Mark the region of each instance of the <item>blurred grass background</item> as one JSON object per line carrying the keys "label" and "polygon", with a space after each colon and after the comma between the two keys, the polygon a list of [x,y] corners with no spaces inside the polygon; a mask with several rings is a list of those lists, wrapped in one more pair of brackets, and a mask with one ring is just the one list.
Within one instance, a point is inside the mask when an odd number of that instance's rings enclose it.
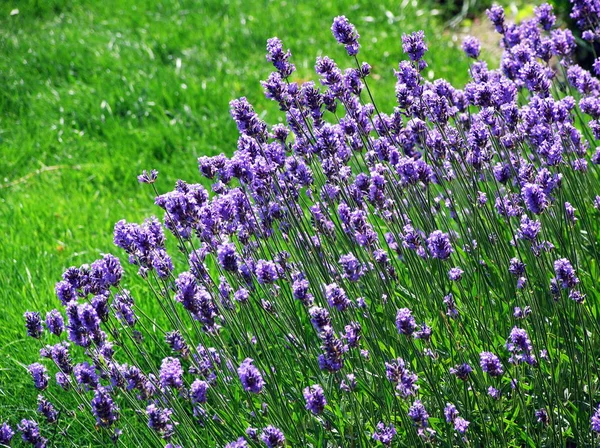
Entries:
{"label": "blurred grass background", "polygon": [[283,119],[276,106],[264,98],[259,82],[272,71],[265,58],[265,40],[276,35],[292,50],[297,81],[316,80],[313,68],[316,56],[328,54],[343,67],[352,64],[329,32],[333,16],[344,14],[359,28],[362,46],[359,57],[374,66],[371,87],[380,108],[390,111],[395,103],[393,70],[402,59],[401,34],[424,29],[429,43],[427,78],[445,77],[458,86],[466,82],[468,61],[461,51],[456,31],[445,28],[448,19],[447,4],[413,0],[354,1],[178,0],[6,0],[0,4],[0,300],[0,419],[16,423],[16,412],[34,410],[36,394],[23,366],[36,360],[38,346],[25,338],[22,317],[24,310],[47,310],[58,305],[52,288],[66,267],[93,261],[102,253],[112,251],[121,256],[112,245],[112,227],[118,219],[139,220],[157,211],[148,188],[138,185],[136,176],[143,169],[156,168],[160,173],[158,187],[161,192],[171,188],[178,177],[190,182],[200,181],[196,164],[197,156],[234,152],[238,132],[229,116],[228,101],[245,95],[271,124]]}

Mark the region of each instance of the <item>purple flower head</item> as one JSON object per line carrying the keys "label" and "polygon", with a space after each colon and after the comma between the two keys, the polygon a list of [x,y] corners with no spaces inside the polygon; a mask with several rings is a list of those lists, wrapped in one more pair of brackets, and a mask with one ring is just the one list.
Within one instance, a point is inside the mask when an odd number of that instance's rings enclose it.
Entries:
{"label": "purple flower head", "polygon": [[445,408],[444,411],[444,417],[445,415],[446,422],[451,423],[458,417],[459,413],[457,409],[453,404],[449,403],[447,403]]}
{"label": "purple flower head", "polygon": [[279,278],[277,266],[274,262],[270,261],[263,260],[259,260],[256,264],[255,271],[257,279],[260,284],[267,284],[272,283]]}
{"label": "purple flower head", "polygon": [[460,281],[464,272],[461,268],[457,267],[456,267],[449,269],[448,275],[450,280],[453,281]]}
{"label": "purple flower head", "polygon": [[504,28],[505,14],[504,9],[498,5],[494,5],[486,11],[487,15],[489,19],[495,27],[496,31],[499,33],[504,33]]}
{"label": "purple flower head", "polygon": [[579,282],[577,275],[569,260],[565,258],[561,258],[554,262],[554,269],[557,281],[563,289],[570,289],[576,286]]}
{"label": "purple flower head", "polygon": [[409,336],[413,334],[416,328],[416,322],[414,318],[410,309],[406,308],[403,308],[398,310],[396,317],[396,326],[400,334],[409,335]]}
{"label": "purple flower head", "polygon": [[252,364],[253,360],[250,358],[246,358],[242,363],[237,370],[239,378],[245,391],[251,392],[257,394],[261,392],[263,388],[265,383],[258,369]]}
{"label": "purple flower head", "polygon": [[416,384],[418,380],[417,375],[408,369],[405,362],[401,357],[396,359],[385,363],[386,371],[386,376],[392,383],[396,385],[396,389],[398,390],[400,395],[404,398],[415,395],[420,387]]}
{"label": "purple flower head", "polygon": [[47,423],[55,423],[58,419],[59,413],[51,402],[45,399],[42,395],[38,395],[38,407],[37,411],[46,418]]}
{"label": "purple flower head", "polygon": [[330,307],[338,309],[340,311],[344,311],[351,305],[351,301],[348,298],[345,291],[339,286],[335,282],[325,286],[325,297]]}
{"label": "purple flower head", "polygon": [[471,366],[466,363],[461,364],[457,365],[449,370],[451,374],[464,381],[466,381],[473,370]]}
{"label": "purple flower head", "polygon": [[234,272],[237,270],[238,264],[238,257],[237,257],[235,245],[231,243],[226,243],[219,246],[217,250],[217,256],[219,264],[224,270]]}
{"label": "purple flower head", "polygon": [[358,346],[358,343],[361,337],[362,332],[362,328],[359,322],[352,322],[344,327],[345,333],[344,337],[347,342],[349,347],[353,348]]}
{"label": "purple flower head", "polygon": [[47,440],[41,436],[38,423],[36,421],[32,420],[23,419],[17,426],[17,428],[21,433],[23,441],[30,444],[35,446],[37,448],[46,448]]}
{"label": "purple flower head", "polygon": [[242,436],[235,441],[229,443],[225,445],[225,448],[248,448],[249,446],[245,439]]}
{"label": "purple flower head", "polygon": [[183,371],[180,360],[176,358],[168,357],[162,360],[159,376],[160,382],[162,387],[166,389],[172,387],[176,389],[181,389],[183,386]]}
{"label": "purple flower head", "polygon": [[290,63],[289,60],[291,56],[291,52],[289,50],[285,51],[283,49],[283,45],[280,39],[274,37],[267,40],[267,60],[272,63],[282,77],[285,78],[289,77],[295,70],[294,64]]}
{"label": "purple flower head", "polygon": [[357,384],[356,378],[354,374],[347,374],[345,379],[341,381],[340,386],[340,390],[344,391],[345,392],[350,392],[354,390],[356,388]]}
{"label": "purple flower head", "polygon": [[347,349],[339,338],[337,338],[334,331],[330,328],[325,328],[321,335],[322,342],[321,349],[323,350],[323,354],[319,355],[318,360],[320,370],[326,370],[330,372],[335,372],[340,371],[344,364],[344,360],[343,356]]}
{"label": "purple flower head", "polygon": [[209,384],[205,381],[197,379],[191,384],[190,389],[190,396],[193,404],[204,404],[207,400],[207,392],[209,388]]}
{"label": "purple flower head", "polygon": [[14,435],[15,434],[12,428],[5,422],[3,422],[0,426],[0,444],[1,444],[9,446]]}
{"label": "purple flower head", "polygon": [[171,421],[172,410],[167,408],[159,408],[154,403],[146,406],[146,414],[148,418],[148,427],[160,434],[165,439],[170,438],[173,433],[174,429],[173,425]]}
{"label": "purple flower head", "polygon": [[518,319],[523,319],[527,318],[532,311],[530,306],[525,306],[524,308],[516,307],[514,307],[513,314],[514,317]]}
{"label": "purple flower head", "polygon": [[34,363],[28,366],[28,370],[33,380],[34,384],[37,389],[42,390],[46,389],[48,385],[49,377],[47,370],[45,366],[39,363]]}
{"label": "purple flower head", "polygon": [[545,31],[549,31],[554,25],[556,21],[556,17],[553,13],[553,8],[551,4],[545,3],[535,8],[535,12],[536,18],[539,24]]}
{"label": "purple flower head", "polygon": [[539,185],[531,183],[526,183],[523,187],[522,192],[522,196],[526,206],[529,211],[535,214],[540,214],[548,207],[549,203],[548,199],[544,191]]}
{"label": "purple flower head", "polygon": [[327,403],[323,390],[321,386],[317,384],[313,385],[314,386],[306,387],[303,391],[303,395],[306,402],[306,409],[310,411],[314,414],[318,414],[322,413]]}
{"label": "purple flower head", "polygon": [[189,354],[189,349],[188,345],[178,329],[165,334],[165,340],[173,352],[179,353],[186,358]]}
{"label": "purple flower head", "polygon": [[488,395],[494,399],[496,400],[500,399],[501,395],[501,392],[497,389],[491,386],[489,386],[488,389]]}
{"label": "purple flower head", "polygon": [[523,239],[531,241],[536,241],[537,237],[541,230],[541,222],[532,220],[525,214],[521,216],[520,226],[517,230],[517,237]]}
{"label": "purple flower head", "polygon": [[490,352],[481,352],[480,355],[480,363],[482,370],[488,374],[493,377],[501,376],[504,372],[500,361],[497,356]]}
{"label": "purple flower head", "polygon": [[425,407],[420,400],[416,400],[413,404],[409,409],[408,415],[410,419],[414,422],[414,424],[420,428],[427,428],[429,425],[429,415],[426,410]]}
{"label": "purple flower head", "polygon": [[26,328],[28,336],[38,339],[42,336],[43,329],[41,317],[39,312],[30,312],[28,311],[24,313],[25,323]]}
{"label": "purple flower head", "polygon": [[522,276],[525,271],[525,264],[518,259],[513,257],[510,261],[509,268],[509,272],[513,275],[518,277]]}
{"label": "purple flower head", "polygon": [[381,442],[384,446],[390,446],[393,440],[397,433],[396,427],[392,424],[386,426],[382,421],[377,424],[376,430],[373,434],[372,438],[377,441]]}
{"label": "purple flower head", "polygon": [[84,386],[86,390],[93,390],[97,388],[99,384],[99,379],[94,367],[87,362],[83,362],[85,363],[80,363],[75,366],[73,372],[78,384]]}
{"label": "purple flower head", "polygon": [[365,272],[364,267],[360,262],[352,253],[340,256],[339,263],[342,267],[344,272],[343,277],[351,281],[357,281],[363,276]]}
{"label": "purple flower head", "polygon": [[271,425],[264,428],[260,436],[261,441],[269,448],[279,448],[285,446],[285,436],[281,430]]}
{"label": "purple flower head", "polygon": [[459,434],[464,435],[466,432],[470,423],[470,422],[459,416],[454,419],[454,428]]}
{"label": "purple flower head", "polygon": [[338,16],[334,18],[331,30],[335,39],[341,44],[345,46],[346,50],[350,56],[354,56],[358,53],[360,45],[358,44],[359,35],[354,26],[348,20],[345,16]]}
{"label": "purple flower head", "polygon": [[310,320],[314,327],[318,332],[322,332],[326,329],[331,328],[331,320],[329,312],[324,308],[315,306],[309,309]]}
{"label": "purple flower head", "polygon": [[409,57],[413,61],[417,61],[421,60],[423,56],[428,49],[424,41],[425,36],[423,31],[419,31],[409,34],[403,34],[402,38],[402,42],[403,50]]}
{"label": "purple flower head", "polygon": [[462,48],[466,55],[471,58],[476,59],[479,57],[480,51],[480,43],[478,39],[472,36],[468,36],[463,40]]}
{"label": "purple flower head", "polygon": [[138,182],[142,183],[153,184],[156,180],[158,176],[158,171],[154,169],[152,169],[149,173],[147,170],[143,170],[142,174],[141,174],[137,176]]}
{"label": "purple flower head", "polygon": [[597,433],[600,433],[600,406],[599,404],[591,418],[591,430]]}
{"label": "purple flower head", "polygon": [[549,421],[549,416],[545,408],[539,408],[541,409],[535,411],[535,417],[537,422],[542,424],[543,425],[548,425]]}
{"label": "purple flower head", "polygon": [[515,363],[523,361],[531,365],[536,365],[537,363],[535,356],[532,352],[533,348],[526,330],[519,328],[515,326],[511,331],[510,335],[506,343],[506,347],[511,354],[509,361]]}
{"label": "purple flower head", "polygon": [[91,402],[92,412],[96,420],[96,425],[103,427],[109,427],[117,421],[119,417],[119,408],[114,402],[110,394],[110,389],[103,387],[99,387],[95,392],[94,397]]}
{"label": "purple flower head", "polygon": [[450,256],[453,251],[448,234],[444,233],[440,230],[432,231],[427,240],[427,244],[430,255],[434,258],[444,260],[450,257]]}

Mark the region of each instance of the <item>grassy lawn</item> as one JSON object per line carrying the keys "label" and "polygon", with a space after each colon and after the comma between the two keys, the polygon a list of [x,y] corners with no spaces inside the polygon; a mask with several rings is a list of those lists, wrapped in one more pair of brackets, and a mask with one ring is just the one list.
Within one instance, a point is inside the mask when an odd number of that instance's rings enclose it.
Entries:
{"label": "grassy lawn", "polygon": [[142,169],[157,168],[160,172],[158,190],[169,190],[177,178],[198,182],[197,156],[234,152],[238,133],[228,111],[229,100],[245,95],[271,124],[282,118],[275,105],[264,99],[259,81],[267,77],[271,69],[264,57],[265,40],[277,34],[292,51],[299,81],[317,78],[312,68],[317,55],[331,55],[343,66],[351,64],[341,47],[336,44],[329,30],[333,16],[346,14],[362,35],[360,58],[373,66],[372,90],[381,109],[390,111],[395,102],[393,69],[403,57],[399,38],[402,33],[424,28],[430,44],[428,77],[444,77],[459,85],[466,80],[468,62],[449,32],[446,36],[430,6],[421,1],[318,1],[212,0],[105,0],[101,1],[33,0],[0,3],[0,242],[0,419],[16,423],[15,411],[34,410],[36,393],[22,366],[36,360],[37,346],[25,338],[22,317],[25,310],[45,310],[59,305],[52,288],[66,267],[91,261],[109,250],[124,258],[112,245],[112,227],[118,219],[139,220],[157,211],[148,189],[139,186],[135,177]]}

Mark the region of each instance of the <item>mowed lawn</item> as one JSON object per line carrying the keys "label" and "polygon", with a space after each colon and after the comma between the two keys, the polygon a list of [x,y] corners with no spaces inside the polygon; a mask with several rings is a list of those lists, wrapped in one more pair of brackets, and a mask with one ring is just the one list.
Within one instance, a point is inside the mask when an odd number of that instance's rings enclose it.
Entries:
{"label": "mowed lawn", "polygon": [[[200,155],[231,154],[236,148],[237,130],[229,116],[228,101],[245,95],[268,122],[275,123],[283,118],[275,105],[264,98],[259,82],[271,72],[265,57],[265,39],[276,35],[293,51],[297,81],[317,80],[313,68],[316,56],[328,54],[344,68],[352,63],[329,33],[333,16],[344,14],[356,25],[362,37],[359,57],[374,66],[370,85],[380,108],[389,112],[395,103],[393,70],[403,57],[400,39],[402,33],[425,29],[429,45],[427,78],[445,77],[460,86],[467,78],[468,63],[452,33],[444,30],[433,6],[424,1],[294,1],[226,0],[222,1],[132,0],[71,1],[67,0],[7,0],[0,3],[0,305],[0,421],[33,414],[36,393],[24,367],[37,359],[38,344],[26,338],[21,316],[27,310],[47,310],[60,305],[54,295],[54,285],[66,267],[93,261],[102,253],[112,251],[127,260],[112,244],[112,227],[118,219],[137,220],[158,212],[149,189],[137,184],[136,176],[142,169],[157,168],[160,172],[158,190],[170,189],[178,177],[194,183],[200,181],[195,159]],[[133,270],[124,284],[133,283]]]}

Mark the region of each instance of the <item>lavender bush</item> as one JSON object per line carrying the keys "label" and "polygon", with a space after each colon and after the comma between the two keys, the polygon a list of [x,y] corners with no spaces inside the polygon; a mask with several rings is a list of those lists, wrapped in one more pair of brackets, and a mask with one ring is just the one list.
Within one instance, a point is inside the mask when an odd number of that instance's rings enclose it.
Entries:
{"label": "lavender bush", "polygon": [[[87,432],[91,444],[125,441],[143,446],[268,446],[498,446],[593,446],[600,440],[599,358],[600,354],[599,293],[595,285],[599,274],[600,151],[594,149],[600,134],[600,80],[571,61],[576,44],[571,32],[558,28],[550,5],[538,6],[535,18],[516,25],[506,23],[503,8],[494,5],[487,14],[501,37],[504,52],[499,70],[492,70],[480,59],[480,43],[469,36],[462,47],[473,60],[470,82],[460,91],[444,80],[425,81],[427,46],[422,31],[401,37],[408,60],[399,62],[395,94],[399,105],[388,115],[376,107],[367,84],[371,66],[359,60],[359,33],[344,16],[333,19],[332,35],[348,52],[351,67],[342,71],[330,57],[318,58],[315,67],[321,84],[293,82],[291,54],[276,37],[267,41],[267,58],[276,69],[263,84],[267,96],[279,104],[286,124],[266,125],[244,97],[231,102],[231,113],[241,133],[234,156],[200,157],[199,170],[213,188],[179,181],[173,191],[160,195],[155,186],[157,172],[144,172],[138,179],[154,188],[156,205],[164,210],[164,223],[153,217],[140,224],[121,221],[115,225],[114,242],[137,268],[148,288],[133,295],[125,287],[120,259],[108,254],[86,266],[69,268],[55,289],[64,311],[25,312],[27,333],[41,342],[41,360],[27,368],[39,395],[40,422],[25,419],[0,425],[0,444],[18,438],[39,447],[67,436],[71,425]],[[588,41],[600,39],[600,5],[591,0],[573,0],[573,14]],[[162,310],[161,316],[146,314],[151,300]]]}

